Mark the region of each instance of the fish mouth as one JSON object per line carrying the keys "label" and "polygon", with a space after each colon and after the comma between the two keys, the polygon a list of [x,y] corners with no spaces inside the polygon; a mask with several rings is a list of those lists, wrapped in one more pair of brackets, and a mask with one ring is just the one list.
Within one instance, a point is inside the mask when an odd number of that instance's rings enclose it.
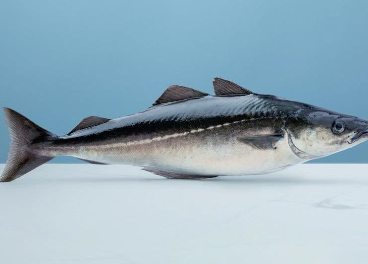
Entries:
{"label": "fish mouth", "polygon": [[351,144],[357,142],[357,141],[362,139],[364,138],[368,138],[368,127],[363,130],[355,132],[357,133],[350,139],[349,143]]}

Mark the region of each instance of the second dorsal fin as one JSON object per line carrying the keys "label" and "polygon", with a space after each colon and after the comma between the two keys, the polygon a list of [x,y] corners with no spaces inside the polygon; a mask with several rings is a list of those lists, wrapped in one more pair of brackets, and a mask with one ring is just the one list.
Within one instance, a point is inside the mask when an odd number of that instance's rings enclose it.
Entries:
{"label": "second dorsal fin", "polygon": [[98,117],[96,116],[92,116],[85,118],[70,132],[67,134],[69,135],[79,130],[84,129],[102,124],[108,122],[110,119]]}
{"label": "second dorsal fin", "polygon": [[215,78],[213,82],[214,90],[216,95],[219,96],[227,96],[246,95],[252,94],[254,93],[230,81],[219,78]]}
{"label": "second dorsal fin", "polygon": [[191,99],[203,97],[209,95],[206,93],[204,93],[191,88],[186,87],[177,85],[173,85],[168,88],[165,91],[155,102],[153,105],[157,105],[165,103],[178,101]]}

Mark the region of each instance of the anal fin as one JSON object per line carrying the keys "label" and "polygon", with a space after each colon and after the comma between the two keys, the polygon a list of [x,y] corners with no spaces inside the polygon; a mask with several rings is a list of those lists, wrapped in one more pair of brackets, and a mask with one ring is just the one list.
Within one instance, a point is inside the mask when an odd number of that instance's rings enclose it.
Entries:
{"label": "anal fin", "polygon": [[168,179],[206,179],[218,177],[217,175],[201,175],[189,174],[173,172],[150,168],[143,168],[143,170],[153,173],[157,175],[162,176]]}

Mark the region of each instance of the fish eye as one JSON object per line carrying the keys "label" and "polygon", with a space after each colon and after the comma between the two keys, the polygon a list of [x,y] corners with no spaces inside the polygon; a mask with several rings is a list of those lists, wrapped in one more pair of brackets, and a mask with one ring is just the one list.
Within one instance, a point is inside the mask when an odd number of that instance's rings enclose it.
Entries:
{"label": "fish eye", "polygon": [[343,122],[339,121],[335,121],[333,125],[332,130],[333,133],[338,135],[339,134],[343,133],[345,130],[345,124]]}

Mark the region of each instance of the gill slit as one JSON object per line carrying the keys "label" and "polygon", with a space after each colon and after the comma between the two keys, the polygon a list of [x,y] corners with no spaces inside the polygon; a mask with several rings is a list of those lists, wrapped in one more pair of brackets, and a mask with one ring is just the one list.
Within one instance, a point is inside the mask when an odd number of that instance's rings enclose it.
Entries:
{"label": "gill slit", "polygon": [[288,139],[288,143],[290,148],[295,155],[299,158],[305,160],[309,160],[319,158],[318,156],[312,155],[305,152],[299,149],[294,143],[292,139],[291,132],[285,127],[282,128],[282,129],[286,134]]}

